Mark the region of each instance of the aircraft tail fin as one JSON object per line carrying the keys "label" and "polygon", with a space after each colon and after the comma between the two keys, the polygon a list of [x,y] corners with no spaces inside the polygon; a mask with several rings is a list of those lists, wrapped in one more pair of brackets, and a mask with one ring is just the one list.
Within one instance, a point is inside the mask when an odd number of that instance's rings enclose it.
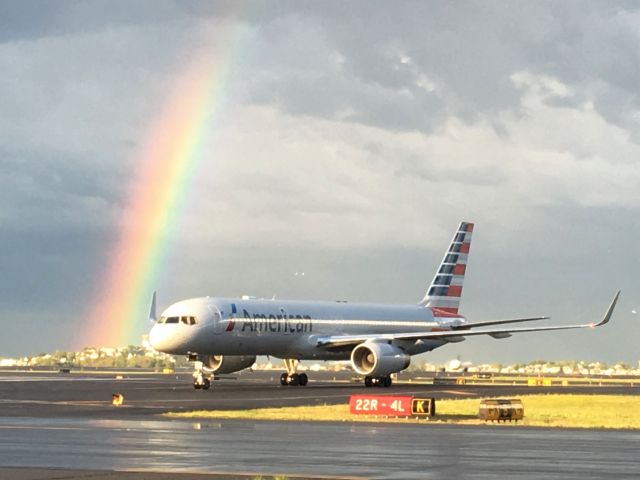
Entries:
{"label": "aircraft tail fin", "polygon": [[458,314],[459,307],[472,235],[474,227],[474,223],[461,222],[447,250],[435,276],[420,305],[432,308],[438,313],[449,314]]}
{"label": "aircraft tail fin", "polygon": [[156,304],[156,291],[154,291],[152,295],[151,303],[149,311],[148,321],[151,322],[155,323],[157,321]]}

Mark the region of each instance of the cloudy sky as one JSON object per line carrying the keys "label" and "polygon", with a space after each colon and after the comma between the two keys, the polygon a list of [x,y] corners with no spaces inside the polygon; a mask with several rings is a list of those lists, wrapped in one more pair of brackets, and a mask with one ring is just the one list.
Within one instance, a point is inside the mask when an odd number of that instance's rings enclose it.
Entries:
{"label": "cloudy sky", "polygon": [[[471,320],[545,314],[556,324],[598,320],[617,288],[624,292],[612,324],[600,330],[523,335],[506,340],[473,339],[435,351],[429,358],[500,362],[569,359],[637,362],[640,326],[638,289],[640,214],[640,7],[637,2],[554,1],[550,2],[354,2],[28,1],[0,0],[0,326],[0,356],[77,347],[77,333],[92,327],[88,316],[126,215],[128,198],[139,167],[136,154],[195,50],[225,59],[224,85],[217,85],[220,95],[191,184],[186,186],[179,217],[170,228],[157,283],[161,308],[184,297],[253,295],[285,298],[414,303],[420,300],[460,219],[477,223],[461,310]],[[139,335],[148,328],[142,303]]]}

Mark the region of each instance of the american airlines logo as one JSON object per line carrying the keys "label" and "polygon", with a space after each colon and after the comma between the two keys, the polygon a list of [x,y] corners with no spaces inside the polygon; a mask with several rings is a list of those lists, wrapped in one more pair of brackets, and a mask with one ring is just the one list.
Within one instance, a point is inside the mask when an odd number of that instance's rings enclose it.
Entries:
{"label": "american airlines logo", "polygon": [[[256,313],[252,314],[243,308],[244,319],[242,326],[241,331],[282,333],[303,333],[312,332],[313,328],[313,319],[308,315],[288,315],[284,313],[276,315],[272,314],[264,314]],[[227,331],[233,330],[235,322],[230,322]]]}

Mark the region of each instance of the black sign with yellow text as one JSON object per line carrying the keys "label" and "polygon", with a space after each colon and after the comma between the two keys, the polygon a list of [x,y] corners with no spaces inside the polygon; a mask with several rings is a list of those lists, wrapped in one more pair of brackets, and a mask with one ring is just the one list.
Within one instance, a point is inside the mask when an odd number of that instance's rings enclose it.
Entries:
{"label": "black sign with yellow text", "polygon": [[413,397],[412,400],[412,405],[411,409],[412,415],[425,416],[431,416],[435,415],[435,398],[417,398]]}

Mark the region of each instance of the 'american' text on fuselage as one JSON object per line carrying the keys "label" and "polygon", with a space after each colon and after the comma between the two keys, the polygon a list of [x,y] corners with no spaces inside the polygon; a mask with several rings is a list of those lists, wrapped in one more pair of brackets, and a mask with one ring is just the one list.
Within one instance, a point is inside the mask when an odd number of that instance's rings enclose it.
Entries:
{"label": "'american' text on fuselage", "polygon": [[245,319],[242,326],[241,331],[262,332],[285,333],[304,333],[313,331],[313,325],[312,318],[308,315],[294,315],[280,314],[276,315],[272,314],[250,314],[246,309],[242,309]]}

